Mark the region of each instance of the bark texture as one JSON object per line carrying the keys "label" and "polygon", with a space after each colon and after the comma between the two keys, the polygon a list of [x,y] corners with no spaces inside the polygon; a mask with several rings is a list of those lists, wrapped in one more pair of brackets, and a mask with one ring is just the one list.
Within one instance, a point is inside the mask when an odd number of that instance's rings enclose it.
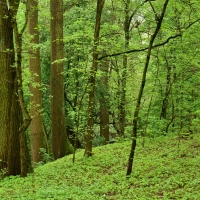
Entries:
{"label": "bark texture", "polygon": [[52,135],[52,144],[54,159],[60,158],[66,155],[66,145],[69,144],[69,140],[67,143],[66,125],[65,118],[64,95],[64,87],[63,66],[63,62],[62,60],[64,56],[63,53],[63,0],[50,0],[51,22],[51,28],[50,32],[51,38],[51,75],[50,79],[51,101],[51,109],[52,131],[51,129]]}
{"label": "bark texture", "polygon": [[30,87],[31,96],[30,101],[31,105],[30,106],[30,114],[32,118],[32,120],[30,126],[30,138],[31,142],[32,160],[33,162],[37,162],[41,161],[42,157],[40,153],[40,148],[44,147],[43,146],[43,135],[42,112],[42,101],[41,80],[40,55],[40,49],[36,46],[39,45],[38,17],[38,0],[29,0],[29,4],[28,25],[28,31],[31,37],[29,55],[29,63],[31,74],[32,79],[32,83]]}
{"label": "bark texture", "polygon": [[[0,165],[0,169],[6,169],[8,175],[17,175],[21,173],[20,166],[20,151],[19,128],[22,122],[22,116],[20,107],[17,95],[18,89],[16,79],[16,68],[13,67],[15,62],[14,57],[13,29],[12,24],[12,11],[8,8],[6,0],[0,0],[0,72],[1,76],[0,81],[0,103],[1,101],[0,110],[1,113],[0,118],[0,161],[1,159]],[[16,6],[19,1],[16,2]]]}

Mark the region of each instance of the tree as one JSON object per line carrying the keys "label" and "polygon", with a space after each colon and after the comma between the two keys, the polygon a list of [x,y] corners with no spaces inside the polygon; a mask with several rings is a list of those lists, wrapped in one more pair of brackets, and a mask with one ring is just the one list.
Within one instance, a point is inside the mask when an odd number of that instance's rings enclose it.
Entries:
{"label": "tree", "polygon": [[103,72],[103,76],[101,77],[102,87],[102,92],[100,92],[100,136],[103,136],[105,140],[105,143],[106,145],[109,141],[109,112],[108,95],[108,78],[109,62],[107,58],[105,61],[105,62],[102,63],[101,70]]}
{"label": "tree", "polygon": [[69,145],[69,141],[67,137],[66,128],[65,114],[64,95],[64,88],[63,65],[63,60],[64,54],[63,56],[64,51],[63,46],[63,0],[50,0],[51,23],[50,33],[51,39],[51,74],[50,81],[51,103],[51,117],[52,125],[51,123],[52,140],[52,144],[54,159],[60,158],[66,155],[66,146]]}
{"label": "tree", "polygon": [[[157,20],[157,24],[155,30],[150,39],[146,60],[143,72],[142,79],[136,103],[136,107],[134,112],[133,127],[133,136],[131,148],[128,164],[127,173],[126,175],[128,176],[130,175],[132,171],[132,167],[134,156],[135,149],[136,147],[137,129],[138,118],[140,109],[140,105],[145,85],[146,79],[147,70],[148,68],[151,55],[151,53],[154,41],[161,27],[162,23],[165,13],[169,0],[166,0],[163,6],[162,12],[159,18],[155,12],[155,16]],[[153,11],[155,10],[151,3],[150,3],[152,7]]]}
{"label": "tree", "polygon": [[43,146],[43,134],[42,136],[43,128],[41,111],[42,109],[42,101],[41,80],[40,58],[40,55],[39,43],[38,10],[38,0],[29,0],[28,3],[29,3],[28,24],[28,30],[31,38],[30,40],[31,46],[30,44],[29,57],[29,63],[32,79],[32,83],[30,87],[30,91],[31,95],[30,100],[30,114],[32,118],[32,120],[30,126],[30,138],[31,144],[32,160],[33,162],[37,162],[41,161],[42,157],[41,158],[40,150]]}
{"label": "tree", "polygon": [[[120,136],[124,136],[125,122],[126,112],[125,114],[126,98],[126,88],[127,74],[128,58],[126,54],[124,55],[123,56],[123,67],[121,85],[121,95],[120,104],[119,125],[119,132]],[[134,13],[130,16],[129,17],[130,7],[130,0],[126,0],[128,1],[124,1],[125,5],[124,13],[125,13],[124,27],[125,43],[124,48],[126,51],[129,47],[130,33],[130,25],[132,18],[134,14]]]}
{"label": "tree", "polygon": [[96,20],[94,35],[94,39],[93,56],[92,65],[90,70],[89,85],[90,83],[89,90],[88,111],[87,132],[85,139],[85,143],[86,142],[84,155],[91,156],[92,154],[92,146],[93,128],[93,123],[94,125],[93,118],[94,100],[95,84],[95,80],[98,63],[98,50],[99,40],[100,30],[101,16],[105,0],[97,0]]}
{"label": "tree", "polygon": [[[25,129],[29,126],[30,122],[30,117],[26,115],[27,114],[24,102],[23,95],[22,87],[21,68],[21,55],[22,39],[21,37],[25,29],[26,25],[26,20],[20,33],[19,34],[16,20],[16,16],[18,9],[19,5],[19,1],[9,2],[2,0],[0,3],[0,35],[1,45],[0,49],[1,63],[1,67],[0,67],[2,75],[1,84],[2,88],[1,89],[2,105],[1,112],[2,110],[1,129],[1,138],[0,142],[1,148],[0,152],[1,162],[1,169],[7,169],[7,175],[16,175],[20,174],[24,177],[27,173],[28,163],[28,152],[25,134]],[[16,63],[15,60],[14,37],[15,37],[16,57]],[[25,120],[23,124],[22,112],[25,114]]]}
{"label": "tree", "polygon": [[12,20],[12,16],[7,4],[7,0],[1,0],[0,3],[0,64],[0,71],[1,75],[0,84],[0,92],[1,104],[0,109],[1,113],[0,120],[0,128],[1,126],[0,133],[1,137],[0,138],[0,170],[7,169],[7,175],[15,175],[20,174],[20,155],[19,130],[22,120],[21,110],[19,104],[17,96],[16,68],[13,66],[15,62],[14,46],[13,33]]}
{"label": "tree", "polygon": [[28,19],[27,14],[28,16],[28,6],[26,3],[25,21],[22,25],[22,27],[20,31],[19,31],[18,27],[17,18],[16,20],[17,11],[19,8],[19,4],[12,2],[11,6],[12,20],[13,31],[14,31],[16,54],[16,75],[17,89],[18,99],[23,116],[22,124],[19,128],[20,148],[20,161],[21,177],[25,177],[27,176],[28,168],[31,165],[27,143],[26,135],[26,131],[29,126],[31,122],[31,118],[27,109],[25,102],[24,94],[23,90],[22,67],[22,37],[27,25]]}

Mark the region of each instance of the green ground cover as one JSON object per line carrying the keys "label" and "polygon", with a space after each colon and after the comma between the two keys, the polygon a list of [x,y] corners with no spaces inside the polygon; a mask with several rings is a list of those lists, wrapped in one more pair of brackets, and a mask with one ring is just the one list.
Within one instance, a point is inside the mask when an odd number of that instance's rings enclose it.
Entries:
{"label": "green ground cover", "polygon": [[116,200],[137,199],[141,200],[156,199],[171,199],[200,200],[200,137],[196,134],[193,138],[177,140],[177,137],[161,137],[153,139],[146,139],[145,147],[142,147],[140,138],[138,144],[136,152],[136,158],[133,165],[133,172],[131,177],[127,181],[126,176],[126,169],[131,141],[125,141],[94,148],[94,155],[90,158],[83,158],[83,150],[79,150],[76,156],[76,161],[73,165],[71,155],[36,168],[34,173],[25,178],[15,177],[9,177],[0,181],[0,199],[17,199],[21,200],[28,199],[38,200],[43,199],[68,200],[66,199],[77,200],[101,200],[105,199]]}

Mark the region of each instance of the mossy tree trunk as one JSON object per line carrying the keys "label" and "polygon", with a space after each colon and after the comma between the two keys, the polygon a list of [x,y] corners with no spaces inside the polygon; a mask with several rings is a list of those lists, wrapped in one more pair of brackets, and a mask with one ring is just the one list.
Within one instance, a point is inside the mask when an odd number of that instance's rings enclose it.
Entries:
{"label": "mossy tree trunk", "polygon": [[13,32],[12,19],[13,13],[16,13],[19,1],[16,1],[12,11],[9,8],[6,0],[0,0],[0,72],[1,76],[0,81],[0,113],[1,111],[0,120],[0,158],[1,160],[0,165],[0,169],[7,169],[7,175],[18,175],[21,173],[20,162],[20,142],[19,129],[22,123],[22,114],[17,95],[18,91],[17,76],[17,71],[14,66],[15,62],[14,41],[13,36]]}

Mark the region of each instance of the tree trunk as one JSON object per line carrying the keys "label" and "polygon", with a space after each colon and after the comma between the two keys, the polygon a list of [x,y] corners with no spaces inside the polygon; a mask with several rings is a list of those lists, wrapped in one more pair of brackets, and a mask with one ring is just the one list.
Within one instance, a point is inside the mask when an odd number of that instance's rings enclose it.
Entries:
{"label": "tree trunk", "polygon": [[136,147],[137,131],[137,125],[141,101],[143,92],[145,86],[147,70],[149,65],[150,58],[153,45],[155,39],[160,29],[164,16],[169,0],[166,0],[163,7],[160,17],[156,16],[158,21],[157,20],[157,25],[155,30],[150,40],[145,64],[143,72],[142,79],[138,95],[137,99],[136,106],[134,114],[133,125],[133,137],[130,154],[129,156],[127,172],[127,177],[129,177],[132,171],[132,167],[133,163],[134,155]]}
{"label": "tree trunk", "polygon": [[19,132],[19,128],[22,122],[22,115],[17,95],[16,95],[18,91],[16,79],[16,70],[13,66],[15,62],[14,57],[14,53],[13,32],[11,10],[8,9],[6,0],[0,0],[0,72],[1,76],[0,81],[0,103],[1,101],[0,110],[1,113],[0,118],[0,161],[1,159],[0,165],[0,169],[7,169],[7,175],[19,175],[21,171],[20,168],[20,155]]}
{"label": "tree trunk", "polygon": [[160,119],[167,119],[167,111],[169,102],[167,101],[169,101],[169,97],[171,90],[171,67],[169,63],[168,62],[166,52],[164,56],[166,63],[167,71],[166,82],[165,95],[162,102],[162,108],[160,116]]}
{"label": "tree trunk", "polygon": [[[155,91],[157,84],[158,76],[160,68],[159,66],[160,66],[159,60],[157,56],[157,64],[158,67],[156,71],[155,78],[153,86],[152,95],[151,95],[147,111],[146,116],[145,123],[142,135],[143,138],[142,145],[144,148],[146,134],[148,125],[149,123],[148,124],[150,112],[153,99]],[[158,55],[159,51],[159,48],[157,51],[157,55]]]}
{"label": "tree trunk", "polygon": [[64,96],[64,87],[63,66],[63,56],[64,58],[63,51],[63,0],[50,0],[51,23],[50,35],[51,37],[51,74],[50,81],[51,103],[51,119],[52,123],[51,127],[52,137],[52,144],[54,159],[60,158],[66,155],[66,145],[70,143],[67,138],[66,127],[65,115]]}
{"label": "tree trunk", "polygon": [[100,98],[101,98],[100,101],[100,135],[104,137],[105,141],[105,143],[106,145],[109,141],[109,114],[107,98],[108,92],[108,73],[109,63],[107,59],[106,60],[103,64],[102,62],[101,70],[103,73],[102,81],[103,91]]}
{"label": "tree trunk", "polygon": [[43,146],[43,134],[42,136],[43,130],[42,117],[41,113],[42,109],[42,101],[41,80],[40,58],[40,49],[35,46],[39,44],[38,18],[38,0],[29,0],[29,4],[28,25],[28,31],[31,37],[30,44],[31,42],[29,53],[29,63],[32,79],[32,83],[30,87],[31,96],[30,99],[30,114],[32,118],[32,120],[30,126],[30,139],[31,143],[32,159],[33,162],[37,162],[41,161],[42,157],[40,153],[40,148],[44,147]]}
{"label": "tree trunk", "polygon": [[[121,137],[125,136],[124,135],[125,125],[125,119],[126,113],[125,113],[126,95],[126,85],[127,73],[128,59],[126,53],[123,57],[123,70],[122,74],[121,91],[120,107],[119,122],[119,132]],[[130,34],[129,33],[130,22],[129,9],[130,0],[127,0],[125,3],[125,14],[124,29],[125,39],[125,43],[124,48],[125,46],[125,51],[128,49],[129,45]]]}
{"label": "tree trunk", "polygon": [[98,49],[97,49],[99,44],[100,26],[101,19],[101,15],[105,1],[106,0],[97,0],[96,22],[95,27],[94,36],[94,40],[93,57],[92,66],[90,70],[90,77],[89,82],[90,86],[89,93],[88,112],[87,129],[87,133],[85,139],[86,142],[84,155],[91,156],[92,154],[92,147],[93,129],[93,123],[94,125],[93,118],[94,99],[95,83],[96,74],[98,63]]}
{"label": "tree trunk", "polygon": [[[16,16],[19,4],[19,1],[18,3],[12,2],[14,4],[11,4],[12,10],[11,9],[12,15],[12,24],[14,32],[15,39],[16,57],[17,58],[16,63],[16,84],[18,97],[18,101],[24,118],[22,124],[21,122],[20,126],[18,130],[19,131],[20,149],[20,161],[21,177],[23,177],[27,176],[28,168],[31,165],[30,160],[26,138],[26,134],[25,132],[29,126],[31,122],[31,118],[26,107],[26,105],[24,99],[22,84],[22,36],[27,25],[27,18],[26,16],[25,21],[22,28],[19,33],[18,26]],[[28,12],[26,8],[26,15],[27,13]]]}

